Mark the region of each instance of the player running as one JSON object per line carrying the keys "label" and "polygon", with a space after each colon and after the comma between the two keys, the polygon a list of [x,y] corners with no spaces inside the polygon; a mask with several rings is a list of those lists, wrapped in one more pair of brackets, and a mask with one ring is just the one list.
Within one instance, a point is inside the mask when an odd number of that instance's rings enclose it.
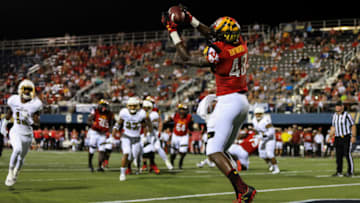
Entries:
{"label": "player running", "polygon": [[9,133],[10,141],[13,150],[10,158],[9,167],[9,171],[5,183],[6,186],[13,186],[16,182],[20,171],[24,162],[24,159],[31,145],[33,134],[33,126],[39,126],[40,122],[40,111],[43,105],[39,98],[35,94],[35,86],[32,81],[26,79],[19,83],[18,90],[18,95],[13,95],[7,99],[7,104],[10,108],[6,115],[1,127],[1,133],[5,136],[7,135],[7,131],[6,127],[12,117],[14,121],[14,124]]}
{"label": "player running", "polygon": [[191,131],[193,122],[191,114],[188,113],[188,108],[186,105],[182,104],[178,104],[177,108],[178,110],[177,111],[172,118],[174,122],[173,132],[171,138],[171,142],[170,157],[171,165],[174,166],[174,162],[178,153],[180,155],[179,166],[178,164],[179,169],[182,169],[184,159],[188,151],[189,135],[189,131]]}
{"label": "player running", "polygon": [[[208,138],[208,137],[213,135],[214,133],[214,117],[210,117],[215,107],[216,103],[216,95],[214,94],[209,94],[201,100],[199,104],[196,112],[200,117],[206,121],[206,125],[207,131],[203,136],[204,143],[205,147],[205,152],[206,154],[206,149]],[[196,165],[200,168],[202,167],[206,164],[210,166],[211,167],[215,167],[215,164],[207,158]]]}
{"label": "player running", "polygon": [[121,136],[121,146],[123,154],[122,158],[119,181],[126,181],[126,171],[129,164],[135,159],[137,161],[138,173],[140,165],[142,150],[140,139],[140,133],[143,127],[145,135],[149,129],[151,133],[152,127],[151,123],[147,117],[146,112],[140,108],[140,102],[138,98],[134,97],[130,97],[127,102],[127,107],[122,109],[119,113],[119,120],[115,126],[112,134],[115,134],[117,130],[119,131],[124,130]]}
{"label": "player running", "polygon": [[210,66],[215,76],[217,90],[216,93],[218,101],[213,113],[215,122],[214,135],[209,138],[207,146],[207,154],[209,157],[226,176],[232,184],[236,194],[237,202],[245,201],[246,202],[251,202],[255,195],[256,191],[253,187],[246,185],[237,172],[233,167],[229,159],[225,154],[228,149],[236,138],[239,129],[246,119],[249,107],[249,103],[245,94],[247,91],[246,77],[247,61],[247,46],[240,35],[240,26],[235,19],[227,16],[221,17],[210,27],[203,24],[193,16],[184,8],[182,8],[182,14],[186,14],[183,23],[188,23],[199,31],[210,42],[204,51],[206,61],[202,60],[197,57],[190,55],[177,31],[178,26],[171,18],[174,13],[163,15],[162,20],[168,31],[171,39],[175,45],[178,53],[186,64],[208,67]]}
{"label": "player running", "polygon": [[104,171],[103,167],[103,163],[105,159],[106,133],[111,129],[115,122],[114,115],[110,110],[108,101],[101,99],[96,109],[93,109],[88,119],[88,124],[92,126],[87,133],[87,137],[89,137],[89,152],[88,161],[89,167],[91,172],[94,172],[92,161],[93,156],[98,148],[98,167],[97,171],[102,172]]}
{"label": "player running", "polygon": [[271,118],[267,116],[266,118],[264,115],[264,109],[260,107],[256,107],[254,111],[255,116],[252,121],[254,128],[257,132],[257,133],[260,137],[259,150],[259,157],[265,160],[265,162],[269,165],[269,169],[273,174],[277,174],[280,173],[279,167],[278,167],[276,158],[275,157],[275,130],[271,122]]}
{"label": "player running", "polygon": [[[143,108],[146,112],[148,114],[149,118],[152,123],[153,130],[154,132],[152,133],[153,137],[149,132],[150,137],[146,139],[148,139],[148,147],[147,145],[145,149],[144,147],[144,153],[151,152],[157,152],[162,159],[169,170],[172,170],[173,168],[172,164],[169,161],[165,152],[161,146],[160,139],[160,133],[162,130],[162,124],[160,116],[158,112],[153,110],[153,103],[149,100],[144,100],[143,103]],[[152,164],[150,163],[150,168],[156,172],[159,171],[156,166],[155,162],[154,161],[154,157],[150,155],[150,161]]]}

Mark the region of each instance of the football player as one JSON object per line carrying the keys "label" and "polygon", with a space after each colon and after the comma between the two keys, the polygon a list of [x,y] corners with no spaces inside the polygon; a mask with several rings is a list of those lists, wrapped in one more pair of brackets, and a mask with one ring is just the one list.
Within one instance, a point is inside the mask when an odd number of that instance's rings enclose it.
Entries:
{"label": "football player", "polygon": [[226,176],[233,185],[238,203],[244,201],[251,202],[256,193],[255,188],[247,185],[241,178],[237,171],[233,167],[229,159],[225,153],[235,140],[239,130],[246,118],[249,108],[249,104],[245,94],[247,91],[246,77],[247,61],[247,46],[240,35],[240,26],[234,18],[226,16],[216,20],[214,24],[209,27],[205,25],[193,16],[184,7],[182,12],[186,15],[183,23],[188,23],[200,32],[209,41],[208,45],[204,50],[205,58],[199,58],[191,55],[185,46],[177,31],[178,25],[172,21],[169,15],[163,15],[162,20],[168,31],[171,39],[175,46],[178,53],[181,57],[185,64],[194,65],[201,67],[210,67],[215,76],[217,93],[217,104],[213,112],[215,121],[214,134],[209,138],[206,151],[209,157]]}
{"label": "football player", "polygon": [[6,115],[1,127],[1,132],[3,135],[7,135],[7,131],[6,127],[12,117],[14,121],[13,127],[11,128],[9,133],[10,141],[13,150],[10,158],[9,171],[5,183],[6,186],[13,186],[16,182],[20,171],[24,162],[24,159],[31,145],[33,134],[33,126],[38,126],[40,122],[40,111],[43,105],[39,98],[35,94],[35,86],[32,81],[26,79],[19,83],[18,90],[18,94],[12,96],[7,99],[7,104],[10,108]]}
{"label": "football player", "polygon": [[265,118],[264,113],[264,109],[261,107],[256,107],[254,111],[255,116],[252,121],[253,126],[257,133],[260,137],[259,149],[259,157],[265,160],[265,162],[269,165],[269,169],[273,174],[277,174],[280,173],[279,167],[278,167],[276,158],[275,157],[275,130],[271,122],[271,118],[267,116]]}
{"label": "football player", "polygon": [[[200,117],[206,121],[206,125],[207,131],[208,132],[204,133],[202,140],[203,139],[205,147],[205,154],[206,152],[206,147],[209,134],[211,136],[214,132],[214,125],[213,120],[215,119],[211,119],[210,115],[211,115],[215,107],[216,103],[216,95],[214,94],[209,94],[201,100],[199,104],[196,112]],[[215,163],[214,163],[207,158],[196,165],[200,168],[202,167],[206,164],[210,166],[211,167],[215,167]]]}
{"label": "football player", "polygon": [[140,100],[136,97],[130,97],[127,102],[127,107],[122,109],[119,113],[119,119],[115,126],[112,134],[114,134],[118,131],[124,130],[121,136],[121,146],[123,153],[120,171],[119,181],[126,181],[126,174],[127,166],[135,159],[137,162],[138,172],[139,170],[142,152],[140,137],[141,129],[144,128],[144,134],[148,133],[148,129],[152,130],[152,126],[144,110],[140,108]]}
{"label": "football player", "polygon": [[92,159],[97,148],[98,150],[98,167],[97,171],[102,172],[104,171],[102,165],[104,161],[105,157],[106,133],[111,129],[115,122],[114,115],[110,110],[108,101],[101,99],[98,104],[97,108],[93,109],[88,119],[88,123],[91,127],[87,133],[87,137],[89,137],[89,151],[88,162],[91,172],[95,171],[94,170],[92,162]]}
{"label": "football player", "polygon": [[171,138],[171,142],[170,157],[171,165],[174,166],[174,162],[178,153],[180,154],[180,158],[178,168],[182,169],[184,159],[188,151],[189,135],[189,131],[191,131],[193,122],[191,114],[188,113],[188,108],[186,105],[182,104],[178,104],[177,109],[177,111],[172,118],[174,122],[173,132]]}
{"label": "football player", "polygon": [[228,151],[235,159],[237,163],[238,169],[238,171],[244,170],[248,170],[249,168],[249,155],[251,154],[258,149],[259,139],[252,134],[247,134],[247,132],[242,130],[243,131],[240,131],[239,139],[232,145],[231,146]]}
{"label": "football player", "polygon": [[[160,139],[160,133],[162,130],[162,124],[160,116],[158,112],[157,111],[153,111],[153,104],[150,100],[146,100],[144,101],[143,102],[143,108],[147,113],[151,122],[152,122],[152,126],[154,131],[152,134],[155,136],[150,137],[150,145],[152,145],[153,151],[158,153],[160,156],[164,161],[168,169],[172,171],[173,167],[169,160],[168,160],[167,156],[165,152],[161,146]],[[155,172],[159,169],[156,170],[155,166],[156,166],[154,162],[151,166],[151,163],[150,166]],[[146,151],[144,147],[144,149],[144,154]]]}

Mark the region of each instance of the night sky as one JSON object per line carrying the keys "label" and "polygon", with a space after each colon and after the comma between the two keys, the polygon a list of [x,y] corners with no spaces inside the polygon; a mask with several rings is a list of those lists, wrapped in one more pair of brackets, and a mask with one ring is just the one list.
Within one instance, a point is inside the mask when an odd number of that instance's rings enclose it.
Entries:
{"label": "night sky", "polygon": [[359,11],[355,11],[359,6],[350,5],[355,3],[340,4],[330,1],[314,4],[315,1],[258,1],[254,0],[248,1],[230,1],[226,0],[218,1],[198,1],[194,0],[170,1],[157,1],[153,0],[143,1],[131,0],[133,1],[123,0],[113,1],[99,0],[94,2],[81,0],[63,1],[51,0],[45,1],[4,1],[0,1],[0,40],[4,40],[62,36],[66,33],[73,35],[102,34],[108,33],[127,32],[132,32],[163,29],[160,20],[162,11],[166,11],[171,5],[176,5],[180,2],[187,6],[193,15],[197,17],[200,21],[208,25],[212,23],[220,16],[230,16],[236,18],[240,24],[252,24],[254,23],[267,24],[275,26],[282,22],[332,19],[355,18],[360,18]]}

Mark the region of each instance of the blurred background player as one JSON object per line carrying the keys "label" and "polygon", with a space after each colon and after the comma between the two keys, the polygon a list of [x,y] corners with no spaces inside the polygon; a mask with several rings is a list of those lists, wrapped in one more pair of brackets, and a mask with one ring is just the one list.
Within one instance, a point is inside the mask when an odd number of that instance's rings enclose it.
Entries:
{"label": "blurred background player", "polygon": [[269,169],[273,174],[277,174],[280,173],[279,167],[278,167],[276,158],[275,157],[275,130],[271,122],[271,118],[267,116],[264,116],[264,109],[261,107],[256,107],[254,111],[255,116],[252,121],[253,126],[260,138],[259,149],[258,147],[259,153],[259,157],[265,160],[265,162],[269,165]]}
{"label": "blurred background player", "polygon": [[78,140],[78,134],[79,134],[77,130],[74,128],[71,132],[70,134],[71,138],[70,142],[71,142],[72,151],[75,152],[77,150]]}
{"label": "blurred background player", "polygon": [[109,166],[109,159],[112,152],[112,151],[114,140],[113,135],[108,132],[106,135],[105,153],[105,155],[103,164],[103,168],[108,168]]}
{"label": "blurred background player", "polygon": [[[142,107],[146,112],[152,124],[153,132],[154,133],[147,133],[150,135],[154,135],[149,138],[150,143],[148,144],[152,145],[153,151],[158,153],[161,158],[165,163],[168,169],[171,170],[174,168],[168,159],[167,156],[165,152],[161,146],[160,139],[160,132],[162,131],[162,127],[163,125],[159,114],[153,107],[153,103],[149,100],[145,100],[144,99]],[[151,164],[150,163],[150,168],[155,171],[157,171],[158,170],[155,163]],[[145,153],[145,148],[144,151]]]}
{"label": "blurred background player", "polygon": [[178,24],[172,20],[173,13],[163,15],[162,20],[168,31],[171,39],[175,45],[178,53],[184,62],[190,64],[197,64],[195,66],[210,67],[215,76],[217,90],[216,95],[218,100],[213,114],[215,121],[214,134],[209,138],[207,146],[207,154],[210,158],[230,181],[234,188],[236,196],[238,202],[244,201],[251,202],[257,191],[252,187],[247,185],[241,178],[225,153],[235,140],[239,130],[246,118],[249,108],[249,104],[245,94],[247,91],[246,77],[247,61],[247,46],[240,35],[240,26],[235,19],[227,16],[221,17],[213,24],[209,27],[203,24],[193,16],[184,7],[180,7],[185,17],[182,23],[189,24],[199,31],[209,42],[207,47],[204,49],[205,59],[193,56],[189,53],[177,31]]}
{"label": "blurred background player", "polygon": [[88,162],[91,172],[95,171],[94,170],[92,162],[92,159],[97,148],[98,150],[98,167],[97,171],[103,172],[102,164],[104,160],[105,156],[106,133],[111,129],[115,122],[114,115],[110,110],[108,101],[101,99],[98,104],[97,108],[93,109],[88,119],[88,123],[91,127],[86,135],[89,137],[89,153]]}
{"label": "blurred background player", "polygon": [[190,131],[192,131],[193,122],[191,114],[188,113],[188,108],[186,105],[182,104],[178,104],[177,109],[177,111],[172,118],[174,122],[173,132],[171,138],[171,142],[170,157],[171,165],[174,166],[174,162],[178,153],[180,155],[179,166],[178,164],[179,169],[182,169],[184,159],[188,151],[189,137]]}
{"label": "blurred background player", "polygon": [[275,155],[277,156],[281,156],[282,154],[283,147],[283,143],[281,137],[281,129],[277,128],[275,130],[275,137],[276,141],[275,150]]}
{"label": "blurred background player", "polygon": [[142,152],[142,148],[140,140],[140,134],[143,127],[145,135],[148,131],[147,127],[152,130],[151,122],[147,120],[146,112],[140,108],[140,100],[136,97],[130,97],[127,102],[127,107],[120,110],[119,115],[119,120],[115,126],[112,134],[116,134],[116,131],[120,131],[124,130],[121,135],[121,146],[123,153],[120,171],[119,181],[126,181],[126,174],[132,173],[127,169],[128,165],[135,159],[137,162],[137,172],[140,172],[140,164]]}
{"label": "blurred background player", "polygon": [[259,140],[255,135],[251,134],[247,134],[246,130],[241,130],[238,138],[233,145],[229,148],[228,152],[234,157],[237,164],[237,169],[238,171],[247,170],[249,169],[249,155],[256,151],[258,149],[259,141]]}
{"label": "blurred background player", "polygon": [[[208,139],[208,135],[210,135],[214,133],[214,125],[213,121],[214,119],[210,117],[216,105],[216,95],[214,94],[209,94],[201,100],[199,104],[196,112],[200,117],[206,121],[206,126],[207,130],[203,135],[203,139],[205,151],[204,153],[206,154],[206,147]],[[206,164],[211,167],[215,167],[215,163],[209,160],[208,156],[206,159],[197,164],[197,167],[201,168],[202,167]]]}
{"label": "blurred background player", "polygon": [[7,125],[12,116],[14,124],[9,133],[10,141],[13,150],[10,158],[9,171],[5,183],[6,186],[13,186],[16,182],[21,168],[24,162],[24,159],[31,145],[33,134],[33,126],[39,126],[40,120],[40,111],[43,105],[41,101],[36,97],[35,92],[35,86],[32,81],[26,79],[19,83],[18,90],[18,95],[13,95],[7,99],[7,104],[10,108],[6,115],[1,127],[1,132],[3,135],[7,135]]}

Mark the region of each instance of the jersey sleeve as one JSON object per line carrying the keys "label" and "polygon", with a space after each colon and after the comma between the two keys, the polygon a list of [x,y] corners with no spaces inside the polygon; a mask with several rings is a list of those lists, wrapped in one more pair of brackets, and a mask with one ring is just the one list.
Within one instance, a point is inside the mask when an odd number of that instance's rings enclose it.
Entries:
{"label": "jersey sleeve", "polygon": [[9,97],[7,101],[7,104],[10,108],[11,107],[14,105],[17,95],[13,95]]}
{"label": "jersey sleeve", "polygon": [[33,112],[38,112],[42,110],[43,108],[43,104],[40,99],[38,99],[36,100],[35,111]]}
{"label": "jersey sleeve", "polygon": [[126,110],[128,110],[124,108],[120,110],[122,111],[119,112],[119,118],[123,120],[126,120],[127,114]]}
{"label": "jersey sleeve", "polygon": [[216,49],[210,46],[207,46],[204,50],[204,55],[207,61],[211,64],[218,64],[220,61],[220,55]]}
{"label": "jersey sleeve", "polygon": [[158,120],[159,120],[159,114],[156,112],[152,112],[150,116],[151,121]]}

